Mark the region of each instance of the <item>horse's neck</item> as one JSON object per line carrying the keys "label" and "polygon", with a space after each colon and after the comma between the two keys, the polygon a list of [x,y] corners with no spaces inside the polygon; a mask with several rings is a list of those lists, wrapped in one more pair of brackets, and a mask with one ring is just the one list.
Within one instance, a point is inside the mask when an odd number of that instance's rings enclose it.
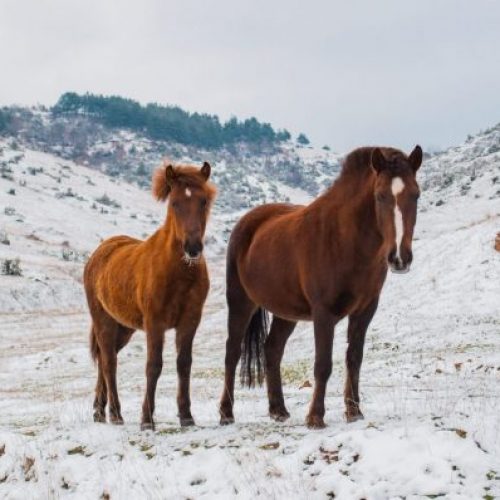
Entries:
{"label": "horse's neck", "polygon": [[[336,220],[337,231],[341,232],[343,239],[347,239],[350,244],[357,248],[361,247],[369,253],[376,253],[383,245],[383,239],[378,227],[375,208],[373,189],[373,182],[369,179],[355,183],[342,180],[334,184],[330,190],[324,194],[319,204],[322,208],[319,213],[328,220]],[[338,238],[338,234],[330,236]]]}
{"label": "horse's neck", "polygon": [[149,239],[150,244],[156,247],[161,247],[161,251],[155,253],[156,257],[162,259],[167,259],[173,256],[179,257],[182,256],[182,242],[176,238],[173,216],[168,213],[165,222]]}

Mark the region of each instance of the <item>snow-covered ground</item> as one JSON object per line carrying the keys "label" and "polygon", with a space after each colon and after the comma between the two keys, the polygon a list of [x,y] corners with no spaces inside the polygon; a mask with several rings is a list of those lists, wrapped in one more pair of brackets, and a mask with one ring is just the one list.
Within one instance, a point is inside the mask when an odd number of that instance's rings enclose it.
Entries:
{"label": "snow-covered ground", "polygon": [[[96,372],[88,353],[88,321],[81,283],[82,261],[102,238],[121,233],[140,236],[152,233],[164,217],[164,208],[143,191],[67,161],[34,151],[15,151],[2,141],[0,159],[5,165],[0,183],[0,239],[8,239],[11,244],[0,244],[0,261],[19,257],[23,276],[0,276],[0,498],[18,499],[37,498],[297,498],[385,499],[390,498],[492,498],[500,496],[500,254],[492,248],[496,232],[500,230],[500,206],[497,159],[492,155],[474,171],[473,179],[460,161],[460,179],[443,183],[431,177],[423,197],[414,244],[415,261],[410,275],[389,275],[378,312],[368,332],[361,382],[364,421],[348,424],[342,419],[346,322],[341,323],[336,332],[333,373],[328,387],[326,429],[312,432],[303,425],[313,389],[300,388],[307,379],[312,382],[313,344],[311,325],[302,324],[287,345],[283,369],[285,399],[292,418],[283,424],[268,420],[265,389],[236,390],[236,425],[219,428],[217,406],[222,387],[225,332],[224,264],[222,234],[229,216],[215,211],[209,231],[208,256],[212,285],[203,320],[195,341],[192,386],[193,414],[198,426],[188,429],[179,428],[175,400],[176,379],[172,336],[167,334],[164,370],[158,386],[157,432],[139,432],[139,418],[144,386],[145,341],[140,331],[120,355],[118,380],[125,426],[93,424],[91,410]],[[292,201],[303,201],[303,193],[287,191]],[[438,171],[439,157],[429,161],[431,172]],[[448,173],[453,174],[454,163],[447,160]],[[100,202],[106,193],[108,205]]]}

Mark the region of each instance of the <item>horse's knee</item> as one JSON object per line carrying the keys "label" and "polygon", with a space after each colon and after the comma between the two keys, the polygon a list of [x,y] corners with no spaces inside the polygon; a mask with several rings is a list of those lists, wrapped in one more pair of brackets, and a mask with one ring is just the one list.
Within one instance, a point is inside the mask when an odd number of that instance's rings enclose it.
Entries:
{"label": "horse's knee", "polygon": [[332,363],[330,360],[329,362],[317,363],[315,364],[314,369],[314,377],[317,379],[323,380],[327,380],[330,376],[332,371]]}
{"label": "horse's knee", "polygon": [[146,369],[146,375],[149,379],[150,377],[154,378],[158,378],[160,375],[162,371],[163,365],[163,361],[161,360],[152,360],[147,362]]}

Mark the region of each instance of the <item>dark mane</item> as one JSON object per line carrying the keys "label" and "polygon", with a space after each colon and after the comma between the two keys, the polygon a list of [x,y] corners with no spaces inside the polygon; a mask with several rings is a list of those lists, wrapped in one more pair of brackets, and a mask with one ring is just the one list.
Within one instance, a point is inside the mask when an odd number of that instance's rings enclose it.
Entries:
{"label": "dark mane", "polygon": [[[342,161],[342,168],[339,176],[323,195],[330,196],[334,193],[337,199],[348,199],[358,194],[360,185],[367,185],[369,181],[375,179],[375,173],[371,164],[371,158],[373,150],[378,146],[367,146],[358,148],[349,153]],[[378,147],[382,152],[387,161],[394,166],[392,168],[395,172],[403,165],[407,166],[407,156],[401,151],[395,148],[383,147]]]}
{"label": "dark mane", "polygon": [[[356,149],[350,153],[344,158],[341,172],[339,178],[346,177],[371,175],[373,171],[371,167],[371,157],[373,150],[377,148],[377,146],[371,146],[369,147],[363,147]],[[393,169],[397,170],[400,165],[405,164],[406,166],[407,157],[403,152],[395,148],[383,147],[379,147],[388,163],[393,165]]]}

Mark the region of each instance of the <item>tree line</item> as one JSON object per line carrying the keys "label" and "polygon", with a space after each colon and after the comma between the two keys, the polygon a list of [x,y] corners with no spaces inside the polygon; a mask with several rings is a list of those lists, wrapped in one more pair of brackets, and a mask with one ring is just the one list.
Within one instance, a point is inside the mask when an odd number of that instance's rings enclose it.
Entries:
{"label": "tree line", "polygon": [[82,95],[71,92],[62,95],[56,104],[50,110],[56,115],[77,114],[90,116],[109,127],[123,128],[140,133],[154,140],[171,140],[182,144],[208,148],[216,148],[240,142],[253,143],[272,143],[290,140],[291,135],[286,129],[275,131],[269,123],[261,123],[254,117],[241,121],[234,117],[222,124],[217,115],[190,113],[177,106],[162,105],[154,103],[143,105],[133,100],[117,96],[104,96],[87,93]]}

